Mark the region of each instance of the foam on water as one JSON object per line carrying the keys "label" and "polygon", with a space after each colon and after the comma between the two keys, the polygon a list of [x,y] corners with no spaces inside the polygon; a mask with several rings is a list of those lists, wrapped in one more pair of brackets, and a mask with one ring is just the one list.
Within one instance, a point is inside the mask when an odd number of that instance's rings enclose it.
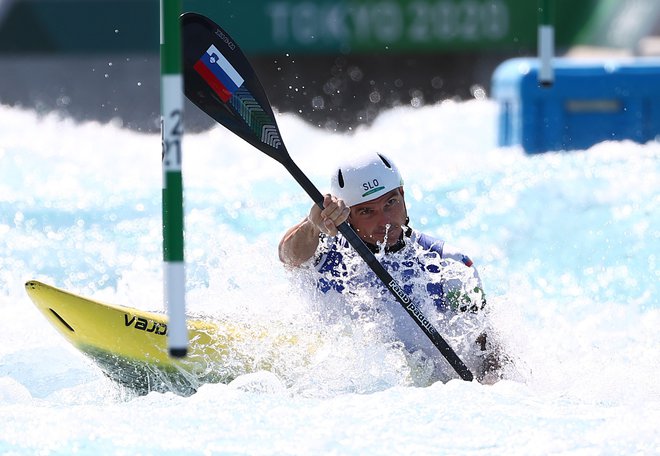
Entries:
{"label": "foam on water", "polygon": [[29,302],[22,283],[34,278],[95,298],[152,310],[162,309],[160,189],[160,136],[134,133],[111,125],[85,124],[0,106],[0,287],[0,453],[6,453],[227,454],[392,454],[400,453],[549,454],[651,454],[660,452],[655,423],[660,419],[660,319],[657,258],[660,244],[659,143],[604,142],[586,151],[527,156],[517,148],[495,148],[495,106],[487,100],[385,112],[373,125],[345,135],[322,132],[291,116],[279,116],[280,128],[292,157],[322,192],[328,190],[327,175],[330,165],[357,150],[386,150],[397,162],[406,182],[406,195],[413,226],[462,247],[478,266],[488,297],[491,322],[518,369],[519,377],[488,386],[455,380],[422,388],[413,386],[401,351],[382,341],[379,327],[346,322],[326,328],[318,323],[318,309],[279,263],[275,249],[283,231],[306,214],[311,203],[280,165],[220,128],[184,138],[184,166],[188,307],[192,313],[261,323],[296,322],[314,338],[323,330],[324,342],[309,364],[296,363],[296,353],[280,357],[278,372],[247,373],[228,385],[208,384],[191,397],[154,393],[139,398],[117,388],[60,337]]}

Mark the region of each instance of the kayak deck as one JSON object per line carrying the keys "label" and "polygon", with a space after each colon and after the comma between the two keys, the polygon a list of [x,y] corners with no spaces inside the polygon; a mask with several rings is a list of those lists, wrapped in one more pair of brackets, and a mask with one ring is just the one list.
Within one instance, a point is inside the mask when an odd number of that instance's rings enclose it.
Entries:
{"label": "kayak deck", "polygon": [[[140,394],[156,391],[163,392],[171,391],[181,395],[191,395],[204,383],[227,383],[239,375],[258,370],[270,370],[273,352],[300,344],[302,339],[294,334],[278,332],[272,335],[264,328],[221,321],[213,321],[197,318],[187,318],[189,340],[188,355],[183,358],[170,358],[167,347],[167,315],[105,303],[77,295],[31,279],[25,284],[27,293],[36,306],[57,331],[75,347],[87,356],[113,381]],[[302,349],[310,354],[314,351],[314,344],[310,343]],[[254,352],[255,344],[261,349]]]}

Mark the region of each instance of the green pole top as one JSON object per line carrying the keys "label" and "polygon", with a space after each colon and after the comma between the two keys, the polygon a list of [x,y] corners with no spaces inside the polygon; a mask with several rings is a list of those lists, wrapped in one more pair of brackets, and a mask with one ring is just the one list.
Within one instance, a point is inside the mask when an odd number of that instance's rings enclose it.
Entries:
{"label": "green pole top", "polygon": [[162,24],[160,41],[161,47],[161,74],[180,74],[182,65],[181,62],[181,35],[179,23],[179,17],[181,13],[182,5],[181,0],[161,0],[161,4]]}
{"label": "green pole top", "polygon": [[554,0],[539,0],[538,13],[538,17],[539,25],[552,25],[552,21],[554,14]]}

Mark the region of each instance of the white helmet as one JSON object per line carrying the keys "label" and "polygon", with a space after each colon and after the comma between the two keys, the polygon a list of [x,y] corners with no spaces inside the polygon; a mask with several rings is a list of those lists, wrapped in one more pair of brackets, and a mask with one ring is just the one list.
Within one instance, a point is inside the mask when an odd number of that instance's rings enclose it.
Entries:
{"label": "white helmet", "polygon": [[399,172],[394,163],[381,153],[371,153],[350,160],[338,167],[333,174],[331,180],[331,193],[344,201],[348,206],[352,206],[375,199],[390,191],[402,186],[403,182]]}

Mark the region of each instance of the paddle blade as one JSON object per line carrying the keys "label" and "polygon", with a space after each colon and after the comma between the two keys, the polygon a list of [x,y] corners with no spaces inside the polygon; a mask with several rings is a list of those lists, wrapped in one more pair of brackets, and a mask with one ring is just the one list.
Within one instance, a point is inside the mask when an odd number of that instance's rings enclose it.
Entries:
{"label": "paddle blade", "polygon": [[181,16],[182,51],[183,57],[184,91],[187,98],[212,118],[246,141],[281,163],[289,157],[283,142],[270,104],[253,68],[234,40],[219,26],[204,16],[194,13],[186,13]]}

